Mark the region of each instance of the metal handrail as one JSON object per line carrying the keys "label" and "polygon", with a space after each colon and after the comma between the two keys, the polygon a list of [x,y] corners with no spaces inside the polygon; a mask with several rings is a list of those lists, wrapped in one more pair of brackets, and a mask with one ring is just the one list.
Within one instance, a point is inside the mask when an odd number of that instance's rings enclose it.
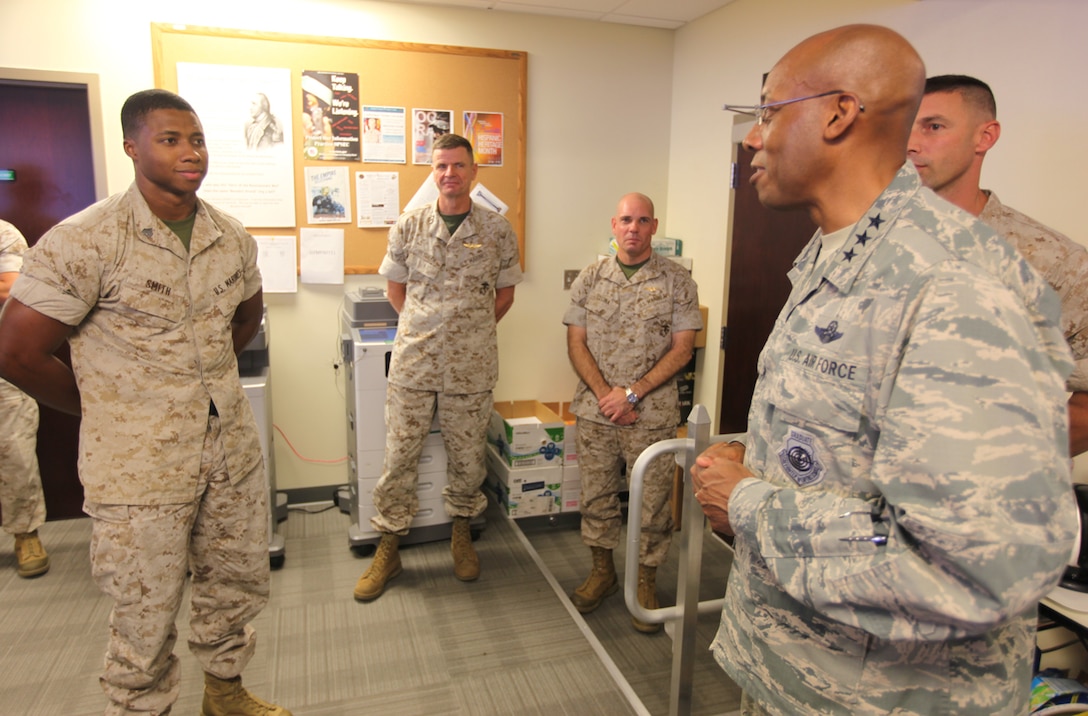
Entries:
{"label": "metal handrail", "polygon": [[[624,595],[627,608],[637,620],[647,623],[662,623],[675,620],[680,622],[679,630],[673,636],[673,662],[670,695],[670,715],[677,716],[690,713],[694,659],[695,635],[698,614],[721,613],[725,598],[698,602],[705,517],[691,485],[691,470],[697,456],[712,443],[737,440],[742,434],[710,435],[710,418],[704,406],[696,403],[689,414],[688,437],[661,441],[650,446],[637,458],[630,475],[624,585]],[[683,492],[677,601],[676,606],[645,609],[638,601],[638,560],[640,555],[643,487],[644,474],[650,462],[667,453],[675,453],[676,462],[683,468]]]}

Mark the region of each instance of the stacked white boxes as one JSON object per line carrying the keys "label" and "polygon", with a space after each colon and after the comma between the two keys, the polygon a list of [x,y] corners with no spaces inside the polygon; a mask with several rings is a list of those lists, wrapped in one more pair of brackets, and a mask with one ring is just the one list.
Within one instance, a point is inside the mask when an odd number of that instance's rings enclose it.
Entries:
{"label": "stacked white boxes", "polygon": [[559,463],[534,467],[512,468],[503,458],[495,445],[489,444],[487,448],[488,478],[491,488],[510,517],[523,517],[559,513],[563,468]]}
{"label": "stacked white boxes", "polygon": [[561,495],[561,512],[578,512],[580,507],[581,484],[576,432],[576,417],[569,411],[570,403],[544,403],[563,420],[565,425],[563,475]]}
{"label": "stacked white boxes", "polygon": [[535,401],[496,402],[488,431],[488,470],[489,482],[509,516],[520,517],[558,513],[561,507],[565,437],[565,425],[562,419],[543,404]]}

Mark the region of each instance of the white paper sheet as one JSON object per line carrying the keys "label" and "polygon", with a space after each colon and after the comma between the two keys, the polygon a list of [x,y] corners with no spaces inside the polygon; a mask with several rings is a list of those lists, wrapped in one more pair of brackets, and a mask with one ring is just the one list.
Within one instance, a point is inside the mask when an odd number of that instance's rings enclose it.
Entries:
{"label": "white paper sheet", "polygon": [[344,284],[344,230],[335,228],[301,228],[300,233],[301,277],[302,283],[317,284]]}
{"label": "white paper sheet", "polygon": [[258,246],[258,255],[257,262],[262,275],[264,293],[297,293],[298,267],[295,236],[255,236]]}

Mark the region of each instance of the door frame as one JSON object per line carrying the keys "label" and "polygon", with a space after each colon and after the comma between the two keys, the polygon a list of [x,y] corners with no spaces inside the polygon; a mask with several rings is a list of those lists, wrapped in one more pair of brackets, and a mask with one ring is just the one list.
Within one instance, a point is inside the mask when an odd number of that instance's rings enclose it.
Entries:
{"label": "door frame", "polygon": [[[48,520],[82,517],[83,492],[78,473],[79,417],[66,415],[44,406],[40,408],[37,451]],[[86,103],[87,116],[80,121],[88,130],[88,138],[80,139],[82,163],[87,156],[82,148],[84,140],[89,142],[90,177],[93,194],[92,203],[108,196],[99,76],[94,74],[0,67],[0,87],[29,90],[33,93],[54,91],[79,95]],[[88,200],[84,173],[80,180],[84,187],[80,195],[80,202]],[[68,347],[66,343],[56,354],[68,362]],[[32,241],[39,237],[27,238]]]}
{"label": "door frame", "polygon": [[108,196],[103,125],[99,76],[94,74],[18,68],[0,67],[0,84],[48,87],[69,87],[85,89],[87,98],[90,129],[95,195],[96,200],[102,200]]}
{"label": "door frame", "polygon": [[[753,152],[742,150],[743,141],[755,123],[753,117],[735,117],[732,134],[729,239],[723,289],[723,325],[728,332],[721,358],[718,391],[718,431],[725,433],[743,431],[746,425],[753,388],[758,379],[758,359],[774,323],[789,295],[788,271],[796,256],[811,239],[817,229],[806,211],[775,211],[762,206],[755,191],[748,183]],[[735,262],[738,269],[738,294],[733,286]]]}

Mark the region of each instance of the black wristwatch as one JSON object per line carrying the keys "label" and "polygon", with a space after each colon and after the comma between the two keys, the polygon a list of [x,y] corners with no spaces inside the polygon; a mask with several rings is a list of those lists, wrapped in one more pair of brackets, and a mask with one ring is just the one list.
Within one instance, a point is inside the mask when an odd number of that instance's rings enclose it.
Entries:
{"label": "black wristwatch", "polygon": [[627,401],[632,405],[636,405],[639,401],[639,397],[630,387],[626,387],[625,392]]}

